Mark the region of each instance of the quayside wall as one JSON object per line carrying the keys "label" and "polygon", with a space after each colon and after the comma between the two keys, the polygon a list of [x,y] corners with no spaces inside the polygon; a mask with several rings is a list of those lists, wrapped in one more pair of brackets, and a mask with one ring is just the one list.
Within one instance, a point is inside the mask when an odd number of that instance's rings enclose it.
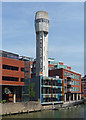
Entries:
{"label": "quayside wall", "polygon": [[71,107],[84,103],[86,103],[86,99],[85,101],[81,100],[73,102],[68,103],[70,102],[66,103],[68,102],[62,104],[58,104],[53,106],[54,105],[48,105],[42,106],[40,102],[41,101],[34,102],[36,101],[25,102],[21,102],[11,103],[7,103],[1,104],[2,108],[2,112],[0,112],[1,116],[2,115],[17,114],[22,113],[37,112],[35,111],[47,110],[58,109],[59,111],[60,108]]}

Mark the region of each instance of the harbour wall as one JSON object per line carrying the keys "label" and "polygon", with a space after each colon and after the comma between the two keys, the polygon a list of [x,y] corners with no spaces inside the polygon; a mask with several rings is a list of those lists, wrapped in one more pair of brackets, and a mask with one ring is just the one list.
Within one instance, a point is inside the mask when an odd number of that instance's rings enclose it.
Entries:
{"label": "harbour wall", "polygon": [[9,115],[13,114],[26,113],[35,112],[43,110],[50,110],[54,109],[58,110],[64,108],[68,108],[79,105],[80,104],[82,104],[86,102],[86,99],[85,101],[81,100],[77,101],[65,102],[62,104],[57,104],[53,106],[54,105],[46,105],[42,106],[40,102],[40,101],[35,102],[35,101],[26,102],[22,102],[10,103],[6,103],[2,104],[2,113],[0,113],[2,115]]}

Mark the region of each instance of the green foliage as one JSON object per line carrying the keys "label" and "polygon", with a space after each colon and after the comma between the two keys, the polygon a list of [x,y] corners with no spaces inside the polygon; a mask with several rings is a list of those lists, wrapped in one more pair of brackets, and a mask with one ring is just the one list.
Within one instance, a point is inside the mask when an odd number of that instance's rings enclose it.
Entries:
{"label": "green foliage", "polygon": [[31,83],[30,86],[30,92],[29,90],[30,94],[30,99],[32,100],[33,97],[35,97],[34,84],[35,83]]}
{"label": "green foliage", "polygon": [[2,100],[2,103],[6,103],[6,100]]}

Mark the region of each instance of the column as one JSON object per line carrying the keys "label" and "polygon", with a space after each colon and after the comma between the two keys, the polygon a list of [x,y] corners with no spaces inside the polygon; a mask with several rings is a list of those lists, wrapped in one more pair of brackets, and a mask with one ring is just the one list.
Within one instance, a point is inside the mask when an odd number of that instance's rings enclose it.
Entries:
{"label": "column", "polygon": [[64,100],[66,103],[66,93],[64,96]]}
{"label": "column", "polygon": [[71,95],[69,95],[69,101],[71,101]]}
{"label": "column", "polygon": [[75,99],[75,95],[73,93],[73,102]]}
{"label": "column", "polygon": [[80,95],[80,101],[81,99],[81,93]]}
{"label": "column", "polygon": [[77,95],[77,101],[78,99],[78,93]]}
{"label": "column", "polygon": [[14,94],[13,97],[13,103],[16,103],[16,94]]}

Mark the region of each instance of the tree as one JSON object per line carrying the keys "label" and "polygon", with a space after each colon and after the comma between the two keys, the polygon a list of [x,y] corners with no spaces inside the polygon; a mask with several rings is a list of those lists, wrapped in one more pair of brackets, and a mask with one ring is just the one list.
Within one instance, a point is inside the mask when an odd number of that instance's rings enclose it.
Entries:
{"label": "tree", "polygon": [[30,86],[30,92],[29,90],[30,94],[30,99],[32,102],[32,98],[35,97],[34,84],[35,83],[31,83]]}

